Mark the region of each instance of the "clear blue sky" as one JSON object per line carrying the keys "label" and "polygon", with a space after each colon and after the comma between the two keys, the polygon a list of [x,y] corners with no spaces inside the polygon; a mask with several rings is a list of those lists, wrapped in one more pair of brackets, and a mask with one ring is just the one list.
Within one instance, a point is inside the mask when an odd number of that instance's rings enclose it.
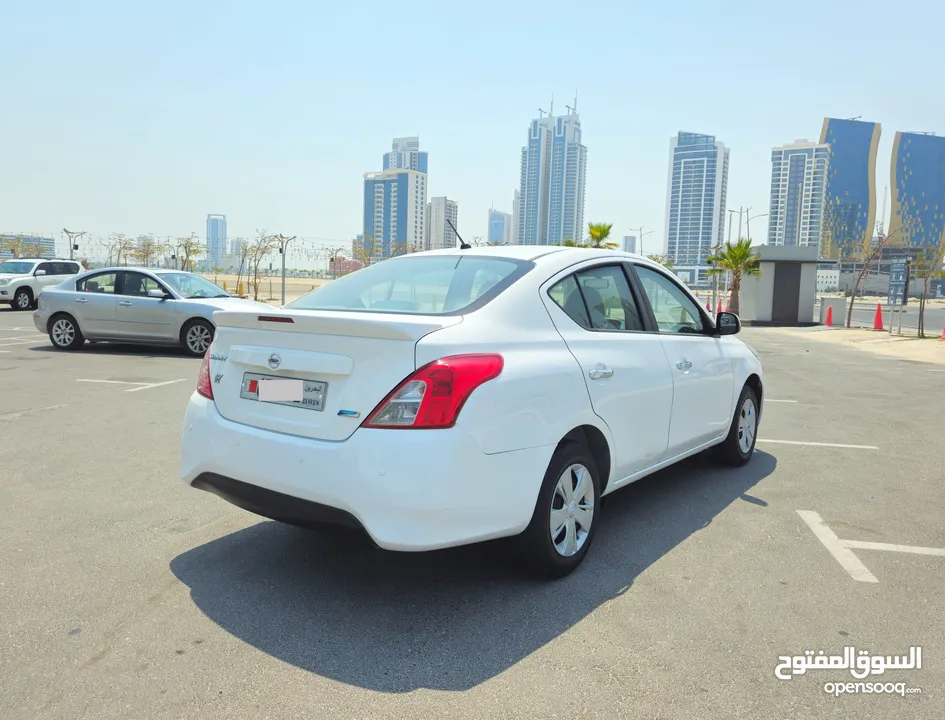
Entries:
{"label": "clear blue sky", "polygon": [[101,234],[204,234],[206,213],[226,213],[231,237],[253,235],[256,229],[348,242],[361,229],[363,172],[378,169],[393,136],[418,135],[429,156],[431,194],[457,199],[463,236],[485,235],[488,206],[510,212],[528,123],[554,94],[557,109],[577,95],[588,155],[586,220],[613,222],[618,237],[641,225],[658,231],[645,239],[648,253],[663,244],[669,138],[680,129],[714,134],[731,148],[728,206],[767,212],[771,147],[800,138],[818,139],[823,116],[862,117],[884,125],[878,165],[878,204],[887,181],[892,138],[896,130],[945,131],[945,95],[942,91],[944,6],[932,2],[820,1],[699,3],[605,1],[483,2],[230,2],[167,0],[6,0],[0,4],[0,53],[0,232],[58,233],[63,226]]}

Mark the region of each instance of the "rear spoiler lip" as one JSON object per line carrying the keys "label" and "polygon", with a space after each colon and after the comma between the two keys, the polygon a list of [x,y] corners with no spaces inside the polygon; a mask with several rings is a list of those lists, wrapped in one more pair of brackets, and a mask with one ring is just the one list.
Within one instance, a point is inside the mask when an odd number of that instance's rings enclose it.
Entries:
{"label": "rear spoiler lip", "polygon": [[297,311],[289,312],[275,308],[262,314],[258,309],[222,310],[213,313],[213,321],[218,328],[238,328],[254,330],[325,334],[378,339],[410,341],[416,342],[429,333],[461,323],[463,318],[457,315],[444,316],[334,311]]}

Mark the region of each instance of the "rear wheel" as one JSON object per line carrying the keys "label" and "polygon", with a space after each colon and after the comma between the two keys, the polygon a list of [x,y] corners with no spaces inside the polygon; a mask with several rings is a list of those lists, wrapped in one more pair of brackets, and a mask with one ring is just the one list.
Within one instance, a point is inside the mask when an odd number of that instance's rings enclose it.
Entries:
{"label": "rear wheel", "polygon": [[518,539],[523,562],[530,569],[544,576],[554,578],[564,577],[578,567],[588,552],[599,522],[600,480],[596,464],[587,447],[571,442],[561,444],[554,454],[545,475],[530,524]]}
{"label": "rear wheel", "polygon": [[739,398],[728,436],[716,449],[717,456],[722,462],[734,466],[740,466],[746,464],[754,453],[758,423],[758,400],[753,390],[745,385]]}
{"label": "rear wheel", "polygon": [[74,318],[66,314],[54,316],[49,327],[49,336],[54,347],[61,350],[74,350],[80,347],[84,343],[84,339]]}
{"label": "rear wheel", "polygon": [[12,307],[17,310],[24,311],[31,309],[34,301],[32,291],[28,288],[21,288],[15,291],[13,299]]}
{"label": "rear wheel", "polygon": [[201,356],[205,355],[212,342],[214,334],[214,329],[212,324],[205,320],[201,319],[195,319],[186,324],[181,333],[181,341],[188,353],[193,356]]}

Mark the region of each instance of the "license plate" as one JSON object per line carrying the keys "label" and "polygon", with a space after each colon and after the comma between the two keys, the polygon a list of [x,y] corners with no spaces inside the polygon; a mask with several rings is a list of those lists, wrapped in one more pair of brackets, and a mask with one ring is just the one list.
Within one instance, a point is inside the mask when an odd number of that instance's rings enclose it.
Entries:
{"label": "license plate", "polygon": [[[327,393],[327,383],[293,378],[252,373],[244,373],[241,390],[240,397],[245,399],[298,407],[320,411],[324,409],[325,397]],[[288,397],[298,397],[297,388],[289,385],[301,383],[301,400],[276,399]],[[265,382],[274,384],[262,388],[262,398],[260,394],[260,388]]]}

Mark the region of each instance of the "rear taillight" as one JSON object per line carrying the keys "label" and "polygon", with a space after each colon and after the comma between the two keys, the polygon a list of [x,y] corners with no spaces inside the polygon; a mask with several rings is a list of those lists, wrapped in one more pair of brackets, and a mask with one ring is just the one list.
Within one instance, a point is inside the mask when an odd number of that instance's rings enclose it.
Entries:
{"label": "rear taillight", "polygon": [[196,391],[202,396],[212,400],[214,399],[211,381],[210,368],[210,349],[208,348],[201,365],[198,373]]}
{"label": "rear taillight", "polygon": [[453,427],[464,404],[472,392],[482,384],[499,376],[504,364],[502,356],[495,354],[471,354],[445,357],[423,366],[397,386],[377,407],[363,423],[363,427],[399,429],[428,429]]}

